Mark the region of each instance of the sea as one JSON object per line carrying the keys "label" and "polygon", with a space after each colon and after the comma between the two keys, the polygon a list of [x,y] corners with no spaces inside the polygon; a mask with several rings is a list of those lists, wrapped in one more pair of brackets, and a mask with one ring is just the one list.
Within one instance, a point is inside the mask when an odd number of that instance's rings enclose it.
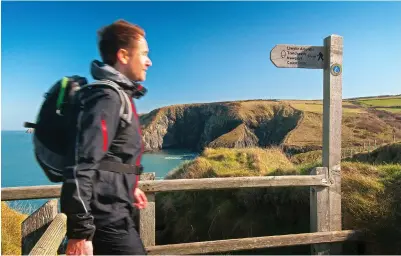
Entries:
{"label": "sea", "polygon": [[[55,183],[50,182],[45,175],[36,161],[34,154],[32,140],[33,134],[22,131],[1,131],[1,188],[24,186],[55,185]],[[146,153],[142,156],[142,162],[145,172],[154,172],[157,180],[163,179],[171,171],[177,168],[186,161],[190,161],[196,157],[198,153],[185,150],[173,149],[175,150],[164,150],[156,152]],[[19,200],[6,202],[8,205],[17,210],[24,213],[30,214],[36,210],[49,199],[36,199],[34,200]]]}

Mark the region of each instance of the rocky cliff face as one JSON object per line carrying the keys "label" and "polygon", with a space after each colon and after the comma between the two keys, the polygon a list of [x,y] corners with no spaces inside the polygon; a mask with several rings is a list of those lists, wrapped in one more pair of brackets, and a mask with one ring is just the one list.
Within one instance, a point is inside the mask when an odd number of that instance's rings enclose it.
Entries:
{"label": "rocky cliff face", "polygon": [[[274,145],[281,145],[288,154],[318,150],[322,149],[323,117],[323,106],[322,101],[310,100],[312,101],[294,100],[283,101],[275,100],[250,100],[248,101],[241,101],[200,104],[176,105],[155,110],[141,117],[145,146],[147,151],[170,148],[184,148],[198,151],[206,147],[216,148],[220,147],[233,148],[256,147],[268,147]],[[376,144],[388,143],[401,139],[401,114],[364,107],[349,101],[343,101],[342,140],[342,146],[346,148],[365,145],[370,143]]]}
{"label": "rocky cliff face", "polygon": [[154,150],[170,148],[185,148],[193,150],[201,150],[205,147],[225,147],[234,148],[276,145],[281,143],[290,130],[294,129],[300,119],[302,112],[293,108],[287,104],[270,101],[245,101],[243,102],[233,102],[202,104],[193,104],[172,106],[155,110],[145,115],[141,115],[141,120],[145,145],[145,150],[149,151]]}

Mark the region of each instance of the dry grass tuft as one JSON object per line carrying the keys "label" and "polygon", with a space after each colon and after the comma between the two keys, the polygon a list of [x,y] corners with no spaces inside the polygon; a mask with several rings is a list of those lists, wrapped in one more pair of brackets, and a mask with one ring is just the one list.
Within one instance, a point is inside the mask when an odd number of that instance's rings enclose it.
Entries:
{"label": "dry grass tuft", "polygon": [[1,202],[1,255],[21,255],[21,224],[28,216],[20,213],[10,208],[5,202]]}
{"label": "dry grass tuft", "polygon": [[294,169],[293,165],[279,148],[271,148],[267,149],[257,148],[247,148],[237,149],[219,148],[215,149],[211,148],[206,148],[199,157],[191,162],[186,163],[169,173],[168,178],[176,179],[179,178],[196,178],[219,177],[259,176],[268,174],[279,169]]}

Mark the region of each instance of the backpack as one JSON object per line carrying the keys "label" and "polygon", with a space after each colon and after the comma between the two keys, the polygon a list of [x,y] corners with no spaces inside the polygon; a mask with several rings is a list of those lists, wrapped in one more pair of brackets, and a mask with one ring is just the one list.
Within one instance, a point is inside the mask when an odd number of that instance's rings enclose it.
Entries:
{"label": "backpack", "polygon": [[88,84],[87,79],[83,77],[75,75],[76,76],[64,77],[59,80],[45,93],[44,98],[37,117],[36,123],[25,122],[24,127],[29,128],[33,128],[33,144],[35,157],[41,168],[47,177],[52,182],[63,182],[63,177],[64,161],[70,141],[69,133],[70,125],[73,121],[72,116],[75,101],[80,91],[87,87],[98,86],[105,86],[114,89],[119,95],[122,102],[120,112],[121,121],[131,123],[132,112],[130,100],[128,96],[118,84],[108,80],[99,80],[92,83]]}

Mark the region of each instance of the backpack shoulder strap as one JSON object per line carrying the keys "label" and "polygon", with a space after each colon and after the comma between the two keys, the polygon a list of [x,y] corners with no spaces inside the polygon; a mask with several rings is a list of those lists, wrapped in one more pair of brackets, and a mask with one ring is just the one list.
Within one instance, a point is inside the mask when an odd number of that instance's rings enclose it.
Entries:
{"label": "backpack shoulder strap", "polygon": [[112,81],[108,80],[97,80],[97,81],[85,85],[80,88],[81,89],[92,86],[100,85],[104,85],[115,90],[119,95],[121,102],[120,113],[120,118],[126,122],[131,123],[132,116],[132,112],[131,103],[129,97],[125,91],[116,83]]}

